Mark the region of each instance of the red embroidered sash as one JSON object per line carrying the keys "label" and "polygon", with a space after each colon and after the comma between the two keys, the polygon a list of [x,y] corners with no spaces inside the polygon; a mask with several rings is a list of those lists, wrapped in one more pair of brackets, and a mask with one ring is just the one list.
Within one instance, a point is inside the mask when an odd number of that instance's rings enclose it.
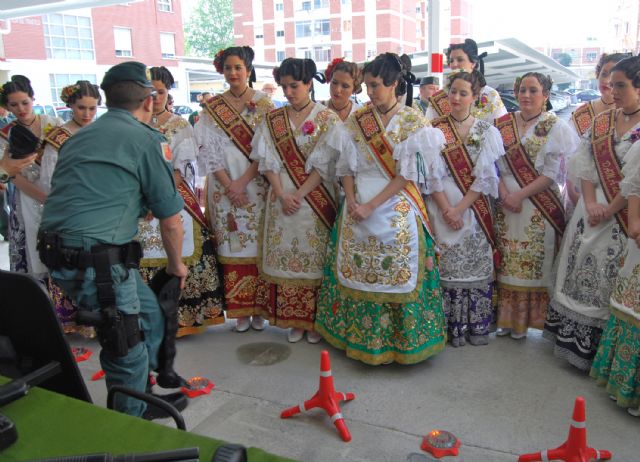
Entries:
{"label": "red embroidered sash", "polygon": [[185,204],[185,208],[192,218],[197,221],[200,226],[210,231],[210,227],[200,207],[198,200],[193,192],[186,182],[183,180],[175,187],[183,199]]}
{"label": "red embroidered sash", "polygon": [[[300,188],[309,176],[305,171],[306,159],[296,143],[286,110],[286,106],[267,113],[266,119],[269,130],[277,151],[291,179],[296,187]],[[329,230],[333,227],[337,213],[336,203],[324,185],[322,183],[304,197],[308,204]]]}
{"label": "red embroidered sash", "polygon": [[[534,181],[539,177],[534,165],[521,142],[517,129],[515,117],[513,113],[509,113],[496,120],[495,124],[501,133],[506,153],[504,157],[511,171],[521,188],[525,187]],[[534,206],[540,211],[548,222],[552,225],[556,232],[558,237],[562,236],[566,225],[565,220],[564,208],[560,199],[552,189],[549,188],[545,190],[529,197]]]}
{"label": "red embroidered sash", "polygon": [[441,89],[429,98],[429,104],[435,109],[439,116],[444,116],[448,115],[451,111],[450,104],[448,98],[448,93]]}
{"label": "red embroidered sash", "polygon": [[587,102],[587,103],[581,106],[572,113],[572,120],[579,136],[582,136],[591,126],[594,119],[596,115],[591,102]]}
{"label": "red embroidered sash", "polygon": [[[450,117],[442,117],[432,121],[432,125],[443,132],[447,144],[443,150],[442,155],[456,184],[463,195],[466,195],[475,179],[472,173],[474,165],[468,153],[465,145],[453,123]],[[497,249],[495,241],[492,213],[488,199],[483,193],[474,202],[471,207],[485,235],[493,250],[494,257],[497,257]]]}
{"label": "red embroidered sash", "polygon": [[[615,129],[615,110],[609,110],[600,114],[594,119],[591,142],[597,172],[607,200],[608,202],[612,202],[615,197],[620,193],[620,183],[623,178],[620,164],[615,153],[614,143]],[[626,236],[628,236],[628,207],[625,207],[615,214],[616,218]]]}
{"label": "red embroidered sash", "polygon": [[44,142],[51,144],[57,151],[61,148],[63,144],[71,138],[71,133],[66,129],[61,126],[59,126],[52,129],[45,137]]}
{"label": "red embroidered sash", "polygon": [[[374,155],[377,165],[388,178],[393,179],[396,175],[396,162],[393,158],[393,149],[390,144],[385,135],[385,130],[383,125],[373,108],[373,105],[367,105],[354,113],[355,122],[369,148]],[[423,224],[432,238],[433,234],[424,201],[418,188],[413,181],[408,181],[402,192],[405,198],[413,204],[414,208],[418,211]]]}
{"label": "red embroidered sash", "polygon": [[238,149],[249,159],[252,149],[251,145],[254,133],[253,129],[244,119],[237,110],[230,105],[221,95],[217,95],[208,101],[205,106],[207,113],[215,120],[218,125],[227,135]]}

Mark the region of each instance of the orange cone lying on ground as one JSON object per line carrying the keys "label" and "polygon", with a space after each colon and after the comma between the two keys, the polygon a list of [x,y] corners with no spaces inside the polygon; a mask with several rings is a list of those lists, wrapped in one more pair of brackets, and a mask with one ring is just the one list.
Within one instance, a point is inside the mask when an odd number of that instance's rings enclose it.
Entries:
{"label": "orange cone lying on ground", "polygon": [[355,399],[355,394],[338,392],[334,391],[334,385],[331,371],[329,355],[327,350],[321,351],[321,367],[319,388],[315,395],[310,399],[299,405],[284,410],[281,414],[281,418],[287,418],[299,413],[308,411],[314,408],[320,407],[327,412],[344,442],[351,441],[351,435],[345,423],[339,407],[339,401],[349,401]]}
{"label": "orange cone lying on ground", "polygon": [[611,459],[612,455],[608,450],[597,450],[587,446],[585,399],[580,396],[576,398],[573,414],[573,420],[570,427],[568,438],[562,445],[555,449],[545,450],[537,453],[521,455],[517,462],[553,461],[558,460],[569,462],[586,462],[600,460],[607,460]]}

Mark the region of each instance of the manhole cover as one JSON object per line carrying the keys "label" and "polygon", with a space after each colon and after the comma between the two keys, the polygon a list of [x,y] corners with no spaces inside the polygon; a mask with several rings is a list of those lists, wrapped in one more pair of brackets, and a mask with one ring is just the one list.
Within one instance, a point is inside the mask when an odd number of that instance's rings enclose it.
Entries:
{"label": "manhole cover", "polygon": [[266,366],[278,363],[288,358],[291,353],[291,349],[289,346],[272,342],[261,342],[257,343],[252,343],[241,346],[236,351],[238,358],[242,363],[255,366]]}

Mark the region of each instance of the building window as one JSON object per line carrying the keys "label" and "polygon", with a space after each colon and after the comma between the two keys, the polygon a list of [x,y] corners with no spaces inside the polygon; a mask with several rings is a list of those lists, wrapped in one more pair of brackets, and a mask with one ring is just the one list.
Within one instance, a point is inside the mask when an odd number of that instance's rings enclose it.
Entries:
{"label": "building window", "polygon": [[342,5],[346,5],[351,3],[350,0],[341,0]]}
{"label": "building window", "polygon": [[95,74],[49,74],[50,79],[51,99],[54,105],[66,105],[60,98],[60,94],[63,87],[74,84],[79,80],[86,80],[94,84],[97,82]]}
{"label": "building window", "polygon": [[159,11],[168,12],[172,12],[172,0],[157,0],[158,9]]}
{"label": "building window", "polygon": [[586,60],[592,62],[596,60],[597,58],[597,53],[595,52],[587,52],[586,55]]}
{"label": "building window", "polygon": [[115,55],[119,57],[132,57],[132,52],[131,29],[127,28],[113,27],[114,34],[115,50]]}
{"label": "building window", "polygon": [[312,35],[311,32],[311,21],[300,21],[295,23],[296,29],[296,37],[309,37]]}
{"label": "building window", "polygon": [[175,59],[175,33],[160,33],[160,40],[162,59]]}
{"label": "building window", "polygon": [[352,29],[352,21],[350,20],[344,20],[343,23],[343,31],[346,32],[351,31]]}
{"label": "building window", "polygon": [[277,62],[281,62],[284,61],[285,57],[285,52],[283,51],[276,51],[276,58]]}
{"label": "building window", "polygon": [[276,31],[276,36],[279,37],[284,37],[285,35],[285,31],[283,30],[280,30]]}
{"label": "building window", "polygon": [[264,37],[264,35],[262,34],[256,34],[255,38],[258,39],[263,39]]}
{"label": "building window", "polygon": [[314,48],[314,61],[319,62],[327,62],[331,61],[331,49],[329,48]]}
{"label": "building window", "polygon": [[370,49],[368,50],[367,51],[367,59],[370,58],[375,57],[377,51]]}
{"label": "building window", "polygon": [[330,20],[326,19],[328,20],[323,20],[315,21],[314,24],[314,35],[330,35]]}
{"label": "building window", "polygon": [[303,1],[301,4],[301,10],[306,11],[310,11],[311,9],[311,1]]}
{"label": "building window", "polygon": [[95,59],[92,32],[91,18],[89,17],[60,14],[43,15],[43,20],[45,43],[47,58],[60,59],[68,59],[91,60]]}
{"label": "building window", "polygon": [[314,9],[323,8],[328,8],[329,6],[329,1],[327,0],[314,0]]}
{"label": "building window", "polygon": [[353,55],[352,50],[345,50],[344,52],[344,56],[345,60],[349,61],[352,60]]}
{"label": "building window", "polygon": [[275,11],[284,11],[284,4],[282,3],[276,3],[275,6]]}

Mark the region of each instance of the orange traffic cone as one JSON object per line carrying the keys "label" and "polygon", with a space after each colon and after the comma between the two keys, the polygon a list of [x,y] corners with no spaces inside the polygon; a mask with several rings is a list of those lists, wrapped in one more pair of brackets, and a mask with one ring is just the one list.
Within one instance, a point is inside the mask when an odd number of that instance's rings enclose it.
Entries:
{"label": "orange traffic cone", "polygon": [[575,402],[572,421],[567,440],[562,445],[555,449],[546,450],[537,453],[521,455],[517,462],[530,462],[560,460],[567,462],[587,462],[595,460],[609,460],[612,456],[611,452],[604,450],[597,450],[587,446],[585,401],[583,397],[579,396]]}
{"label": "orange traffic cone", "polygon": [[335,392],[328,351],[324,349],[321,353],[321,368],[319,385],[319,389],[311,399],[306,401],[301,404],[284,410],[281,414],[281,418],[287,418],[299,413],[308,411],[318,407],[324,409],[331,419],[344,442],[351,441],[351,436],[339,407],[339,401],[349,401],[355,399],[355,394],[351,393]]}

